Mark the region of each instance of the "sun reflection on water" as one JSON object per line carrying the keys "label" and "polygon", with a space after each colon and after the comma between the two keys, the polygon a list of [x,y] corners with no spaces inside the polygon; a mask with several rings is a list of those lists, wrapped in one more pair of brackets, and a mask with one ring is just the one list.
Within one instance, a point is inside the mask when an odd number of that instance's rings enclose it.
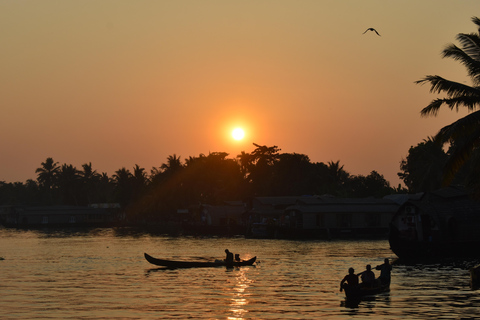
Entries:
{"label": "sun reflection on water", "polygon": [[247,278],[247,274],[248,268],[240,268],[235,279],[235,283],[233,289],[233,297],[231,298],[230,309],[233,315],[228,317],[227,319],[232,320],[243,320],[245,315],[249,312],[244,308],[249,304],[248,298],[250,295],[247,291],[248,288],[253,281]]}

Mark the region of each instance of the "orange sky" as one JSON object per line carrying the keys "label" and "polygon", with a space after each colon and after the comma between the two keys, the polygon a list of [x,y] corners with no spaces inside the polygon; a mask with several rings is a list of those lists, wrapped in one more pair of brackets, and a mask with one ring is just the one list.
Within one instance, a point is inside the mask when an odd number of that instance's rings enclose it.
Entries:
{"label": "orange sky", "polygon": [[[48,157],[80,168],[83,163],[92,162],[93,168],[110,175],[122,167],[133,168],[135,164],[148,169],[161,166],[169,155],[175,154],[183,159],[211,152],[228,152],[232,158],[242,151],[253,152],[253,143],[279,147],[282,152],[307,154],[313,162],[339,161],[349,173],[367,175],[374,169],[394,185],[398,184],[399,163],[409,149],[463,115],[444,109],[437,118],[421,118],[419,111],[438,95],[430,94],[428,86],[417,86],[413,83],[428,74],[437,74],[450,79],[470,83],[463,66],[451,59],[442,59],[440,53],[446,45],[455,41],[455,34],[476,32],[471,16],[480,16],[479,1],[414,0],[398,1],[319,0],[303,1],[122,1],[7,1],[0,1],[0,181],[13,182],[36,178],[35,169]],[[243,126],[247,135],[241,143],[232,139],[229,132],[236,126]],[[375,27],[382,36],[369,32],[362,34],[369,27]]]}

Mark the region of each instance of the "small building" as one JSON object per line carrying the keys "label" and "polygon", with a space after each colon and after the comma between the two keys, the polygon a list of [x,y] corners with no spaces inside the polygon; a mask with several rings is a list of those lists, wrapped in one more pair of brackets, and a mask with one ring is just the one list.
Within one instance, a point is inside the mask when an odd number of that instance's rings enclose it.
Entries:
{"label": "small building", "polygon": [[418,194],[401,205],[392,219],[389,241],[392,251],[400,258],[409,259],[450,257],[462,255],[469,256],[480,256],[480,201],[476,199],[462,187],[448,187],[434,192]]}
{"label": "small building", "polygon": [[99,227],[107,227],[112,226],[121,219],[120,210],[118,205],[104,205],[95,207],[73,206],[6,206],[0,207],[0,223],[7,227]]}

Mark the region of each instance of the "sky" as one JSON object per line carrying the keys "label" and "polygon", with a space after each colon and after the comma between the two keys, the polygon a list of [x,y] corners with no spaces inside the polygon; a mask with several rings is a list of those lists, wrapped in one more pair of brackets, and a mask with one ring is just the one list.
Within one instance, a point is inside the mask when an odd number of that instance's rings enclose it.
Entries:
{"label": "sky", "polygon": [[[480,15],[480,3],[476,0],[405,0],[401,1],[335,0],[149,1],[104,0],[100,1],[0,0],[0,181],[13,182],[36,179],[35,169],[50,156],[60,164],[71,164],[80,169],[82,164],[91,162],[93,169],[110,176],[123,167],[132,170],[137,164],[148,172],[153,167],[160,167],[171,154],[181,159],[213,152],[227,152],[232,159],[243,151],[250,153],[255,149],[253,143],[281,148],[281,153],[307,154],[312,162],[339,162],[351,175],[367,175],[374,170],[383,175],[393,186],[397,186],[401,160],[407,156],[409,148],[436,134],[439,129],[465,115],[443,108],[437,117],[421,117],[419,111],[440,95],[429,93],[429,86],[413,83],[427,75],[439,75],[448,79],[471,84],[464,67],[452,59],[442,59],[441,52],[447,44],[454,43],[456,34],[478,32],[470,18]],[[245,129],[245,138],[239,141],[232,139],[231,132],[236,126]],[[376,28],[380,36],[370,31],[362,34],[369,27]]]}

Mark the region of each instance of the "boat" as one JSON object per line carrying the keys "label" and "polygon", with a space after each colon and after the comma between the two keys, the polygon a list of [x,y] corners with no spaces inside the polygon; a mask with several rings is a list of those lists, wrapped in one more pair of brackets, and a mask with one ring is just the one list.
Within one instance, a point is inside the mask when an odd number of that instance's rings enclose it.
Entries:
{"label": "boat", "polygon": [[438,260],[455,257],[478,257],[480,253],[480,234],[478,230],[480,226],[480,201],[464,188],[460,187],[449,187],[432,192],[419,194],[404,203],[392,218],[390,225],[389,241],[391,250],[402,260]]}
{"label": "boat", "polygon": [[190,268],[213,267],[217,267],[224,266],[228,267],[243,266],[250,266],[254,264],[256,260],[256,256],[248,260],[234,261],[232,263],[228,263],[223,260],[217,260],[209,262],[207,261],[182,261],[168,260],[155,258],[151,256],[144,252],[145,259],[150,263],[159,266],[169,268]]}
{"label": "boat", "polygon": [[390,289],[390,285],[388,284],[379,284],[373,287],[365,287],[361,285],[352,288],[347,286],[344,288],[345,294],[347,299],[360,299],[363,297],[376,295],[384,292],[388,292]]}
{"label": "boat", "polygon": [[470,277],[470,286],[472,290],[475,290],[479,288],[480,286],[480,265],[478,265],[469,269]]}

